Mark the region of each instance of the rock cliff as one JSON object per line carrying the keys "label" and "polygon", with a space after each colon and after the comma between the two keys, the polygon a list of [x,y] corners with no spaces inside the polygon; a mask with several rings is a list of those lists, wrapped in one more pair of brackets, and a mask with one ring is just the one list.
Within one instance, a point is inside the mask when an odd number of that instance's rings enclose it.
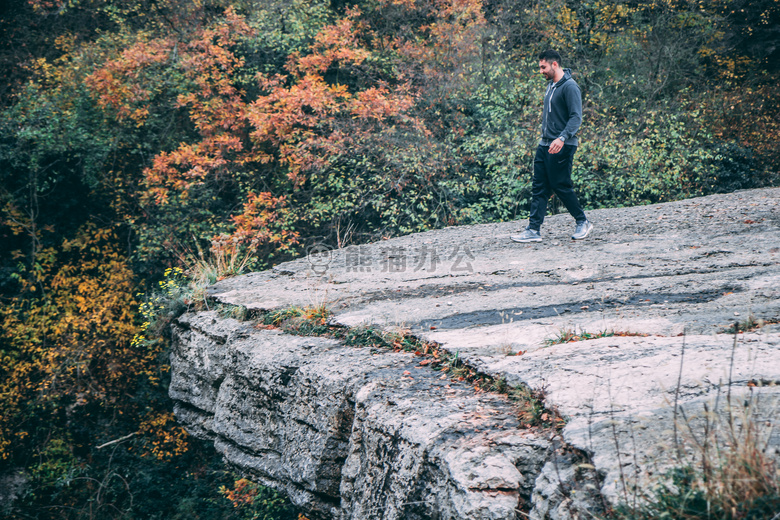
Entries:
{"label": "rock cliff", "polygon": [[[194,436],[211,439],[230,465],[257,481],[284,491],[314,518],[363,519],[447,519],[576,518],[633,497],[685,455],[686,440],[718,427],[726,416],[771,425],[775,424],[780,366],[780,189],[746,191],[664,204],[588,212],[595,229],[587,241],[571,242],[572,224],[568,215],[554,215],[545,222],[541,244],[519,245],[508,241],[518,222],[443,229],[334,251],[317,246],[305,257],[263,272],[221,281],[209,290],[214,302],[260,312],[295,306],[327,305],[335,325],[352,328],[368,324],[389,330],[400,329],[437,344],[475,369],[505,382],[544,391],[545,405],[566,417],[561,431],[522,428],[514,404],[500,393],[482,392],[424,366],[414,354],[351,347],[329,338],[295,336],[225,317],[214,311],[186,314],[174,326],[171,393],[178,418]],[[765,441],[775,455],[780,439],[777,427]],[[736,321],[743,333],[728,333]]]}

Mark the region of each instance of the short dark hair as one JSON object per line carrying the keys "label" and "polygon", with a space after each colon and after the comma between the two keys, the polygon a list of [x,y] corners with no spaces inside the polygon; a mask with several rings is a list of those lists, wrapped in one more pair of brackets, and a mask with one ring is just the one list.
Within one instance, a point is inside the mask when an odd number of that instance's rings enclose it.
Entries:
{"label": "short dark hair", "polygon": [[549,49],[540,53],[538,57],[539,61],[547,61],[548,63],[557,62],[559,66],[562,66],[562,60],[560,55],[556,50]]}

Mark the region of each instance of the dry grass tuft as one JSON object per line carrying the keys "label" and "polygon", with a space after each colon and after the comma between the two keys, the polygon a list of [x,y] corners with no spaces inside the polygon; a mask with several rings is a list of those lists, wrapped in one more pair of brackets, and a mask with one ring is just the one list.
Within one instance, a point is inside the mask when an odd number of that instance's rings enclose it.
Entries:
{"label": "dry grass tuft", "polygon": [[[730,379],[725,389],[726,395],[719,393],[713,406],[704,405],[703,415],[698,419],[689,418],[684,409],[675,403],[675,416],[677,420],[675,435],[676,467],[665,475],[665,479],[633,506],[621,506],[613,512],[612,518],[645,520],[662,518],[686,520],[780,520],[780,466],[771,444],[777,413],[777,403],[762,403],[762,399],[772,399],[761,383],[748,384],[745,395],[737,396],[731,393],[733,384]],[[732,351],[732,367],[737,340],[736,332]]]}

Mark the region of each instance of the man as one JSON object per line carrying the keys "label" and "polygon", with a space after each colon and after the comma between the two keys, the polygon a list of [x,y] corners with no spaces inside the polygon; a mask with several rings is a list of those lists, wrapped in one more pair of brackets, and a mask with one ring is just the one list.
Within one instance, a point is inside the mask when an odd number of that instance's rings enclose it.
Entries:
{"label": "man", "polygon": [[578,240],[586,238],[593,227],[586,217],[574,192],[571,177],[573,157],[578,144],[577,134],[582,118],[582,106],[580,89],[572,77],[570,69],[561,68],[561,58],[558,52],[549,49],[538,56],[541,74],[549,81],[543,103],[542,134],[535,156],[532,189],[532,199],[528,226],[521,234],[510,236],[511,240],[522,243],[542,241],[540,230],[546,213],[548,199],[554,192],[575,219],[576,227],[571,239]]}

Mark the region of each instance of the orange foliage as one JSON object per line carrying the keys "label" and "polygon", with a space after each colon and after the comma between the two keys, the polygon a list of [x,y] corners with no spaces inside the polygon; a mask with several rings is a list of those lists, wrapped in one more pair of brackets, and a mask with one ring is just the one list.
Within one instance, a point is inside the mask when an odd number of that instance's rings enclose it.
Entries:
{"label": "orange foliage", "polygon": [[[351,146],[360,136],[376,130],[376,123],[389,125],[400,123],[422,130],[421,120],[407,116],[415,101],[410,85],[404,82],[391,89],[382,84],[354,92],[338,82],[333,84],[326,80],[325,73],[337,69],[358,67],[369,57],[369,51],[361,46],[359,37],[362,26],[354,21],[360,12],[353,8],[345,18],[333,25],[322,29],[308,55],[292,54],[287,66],[291,76],[259,77],[262,88],[268,93],[254,101],[248,108],[247,117],[253,128],[250,136],[260,150],[265,143],[275,146],[278,162],[287,168],[288,177],[297,185],[305,180],[307,171],[325,166],[330,158],[349,151]],[[268,161],[268,156],[259,156],[260,160]]]}
{"label": "orange foliage", "polygon": [[[286,76],[257,77],[263,94],[250,103],[232,80],[245,64],[230,49],[252,32],[243,19],[229,8],[220,22],[192,33],[191,41],[156,40],[139,42],[90,77],[89,82],[103,106],[115,110],[120,117],[142,124],[147,114],[144,109],[152,94],[142,80],[161,64],[175,62],[175,69],[196,87],[178,96],[178,107],[184,109],[199,135],[197,140],[180,144],[175,150],[159,152],[145,172],[146,201],[165,205],[173,195],[184,201],[192,188],[202,183],[218,181],[246,168],[255,169],[264,164],[285,171],[294,188],[305,181],[309,172],[325,167],[332,157],[349,152],[353,143],[382,126],[406,125],[424,133],[421,121],[406,115],[416,102],[410,86],[403,82],[391,88],[380,82],[356,89],[332,80],[334,74],[351,74],[358,70],[371,55],[361,38],[364,28],[357,20],[361,13],[356,9],[349,10],[346,17],[320,31],[306,53],[293,53],[288,59]],[[248,193],[243,213],[232,218],[236,227],[233,236],[242,241],[264,242],[281,248],[294,244],[295,233],[274,231],[284,214],[286,199],[266,193]],[[462,6],[447,4],[452,13]]]}
{"label": "orange foliage", "polygon": [[[438,0],[430,7],[431,11],[427,16],[434,21],[419,28],[427,37],[414,40],[395,40],[392,45],[403,56],[412,63],[422,64],[424,77],[437,81],[446,81],[466,72],[465,68],[479,61],[481,57],[483,35],[487,25],[483,12],[483,0]],[[397,1],[392,4],[410,7],[410,2]]]}
{"label": "orange foliage", "polygon": [[171,412],[156,413],[152,412],[143,419],[139,427],[139,431],[145,438],[147,451],[144,455],[153,457],[159,460],[169,460],[188,451],[188,433],[179,425]]}
{"label": "orange foliage", "polygon": [[233,489],[228,489],[223,487],[220,491],[222,492],[223,496],[232,502],[234,507],[239,508],[246,506],[251,506],[258,494],[258,486],[249,480],[242,478],[242,479],[235,481]]}
{"label": "orange foliage", "polygon": [[63,243],[60,261],[40,265],[38,278],[41,285],[47,287],[46,293],[32,299],[14,299],[4,303],[0,312],[1,342],[10,347],[3,355],[2,364],[5,371],[0,382],[0,459],[7,458],[14,439],[21,440],[28,433],[22,425],[9,423],[22,403],[36,396],[44,402],[65,398],[72,400],[75,408],[94,402],[108,407],[133,392],[136,384],[142,379],[155,383],[160,379],[157,366],[158,346],[142,350],[132,347],[131,342],[137,330],[134,322],[137,303],[133,295],[134,284],[133,275],[122,252],[116,245],[117,240],[112,230],[88,225],[79,234],[78,238]]}
{"label": "orange foliage", "polygon": [[233,85],[232,75],[244,63],[227,48],[252,31],[242,18],[229,8],[221,21],[212,27],[200,30],[192,41],[183,46],[178,66],[196,86],[196,91],[178,96],[178,107],[187,108],[190,119],[201,136],[201,140],[195,144],[182,143],[178,149],[170,153],[162,152],[154,160],[153,166],[145,171],[146,182],[149,188],[149,196],[154,197],[157,203],[165,203],[172,189],[186,198],[187,191],[210,175],[230,174],[225,170],[235,158],[234,155],[244,151],[242,137],[246,130],[244,94]]}
{"label": "orange foliage", "polygon": [[[284,197],[274,197],[267,193],[254,194],[249,193],[247,202],[243,205],[243,213],[233,217],[236,226],[235,237],[242,238],[252,238],[262,242],[285,243],[294,243],[296,235],[288,231],[283,231],[278,235],[270,234],[271,224],[280,219],[282,214],[285,201]],[[259,237],[256,230],[263,230]]]}
{"label": "orange foliage", "polygon": [[[230,161],[230,155],[243,149],[242,138],[245,128],[243,93],[233,85],[232,76],[244,63],[228,49],[241,38],[252,33],[244,19],[228,8],[218,23],[194,31],[191,40],[182,42],[171,38],[146,41],[142,39],[88,77],[87,84],[96,94],[102,107],[114,109],[120,121],[131,119],[141,126],[148,115],[147,105],[156,93],[150,90],[150,76],[170,74],[171,69],[181,71],[183,77],[194,85],[193,91],[178,96],[177,103],[180,108],[186,108],[192,122],[203,139],[197,144],[182,144],[176,151],[160,153],[145,173],[150,196],[160,203],[164,203],[172,190],[178,191],[185,197],[190,188],[211,173],[222,171]],[[164,65],[160,71],[154,69]]]}
{"label": "orange foliage", "polygon": [[108,61],[103,68],[98,70],[87,78],[87,85],[98,94],[98,101],[101,106],[115,110],[119,121],[130,119],[141,125],[149,114],[146,105],[154,94],[148,87],[146,80],[146,70],[156,65],[163,64],[172,59],[171,53],[175,47],[175,41],[156,39],[151,41],[140,41],[131,47],[122,52],[119,58]]}
{"label": "orange foliage", "polygon": [[414,9],[416,0],[379,0],[379,5],[383,7],[388,5],[404,7],[408,9]]}
{"label": "orange foliage", "polygon": [[357,32],[362,26],[355,21],[361,13],[356,7],[348,11],[347,16],[333,25],[323,28],[315,38],[315,42],[310,48],[311,53],[303,57],[298,53],[293,53],[288,64],[288,70],[297,75],[316,74],[324,74],[333,64],[348,63],[359,65],[370,56],[370,52],[360,45]]}
{"label": "orange foliage", "polygon": [[[151,166],[144,170],[146,201],[164,205],[172,195],[186,200],[191,189],[199,184],[231,176],[235,169],[251,161],[268,162],[272,157],[247,149],[246,143],[249,126],[245,93],[235,86],[233,78],[244,62],[229,49],[243,38],[253,33],[245,20],[229,7],[218,22],[192,32],[190,41],[181,42],[170,39],[138,42],[90,76],[87,84],[98,94],[101,105],[116,111],[120,120],[130,118],[140,125],[148,113],[145,105],[153,96],[142,79],[153,73],[154,66],[166,63],[180,73],[194,88],[177,96],[177,108],[184,109],[199,135],[197,142],[181,143],[175,150],[158,152]],[[289,245],[294,242],[294,234],[272,234],[266,226],[282,214],[284,198],[275,199],[265,192],[258,196],[251,194],[245,206],[247,214],[236,218],[237,234],[243,239],[251,235],[281,246]],[[275,209],[276,215],[259,208],[263,204]]]}

